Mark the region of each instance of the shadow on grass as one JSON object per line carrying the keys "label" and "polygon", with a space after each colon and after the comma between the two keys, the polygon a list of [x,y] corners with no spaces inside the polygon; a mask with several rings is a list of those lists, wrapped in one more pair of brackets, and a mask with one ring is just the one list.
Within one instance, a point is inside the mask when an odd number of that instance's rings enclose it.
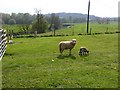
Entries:
{"label": "shadow on grass", "polygon": [[13,53],[6,53],[3,55],[8,56],[13,56],[15,54]]}
{"label": "shadow on grass", "polygon": [[89,54],[84,54],[86,55],[78,55],[82,58],[85,58],[89,56]]}
{"label": "shadow on grass", "polygon": [[77,58],[73,55],[59,55],[57,58],[59,59],[70,58],[72,59],[76,59]]}

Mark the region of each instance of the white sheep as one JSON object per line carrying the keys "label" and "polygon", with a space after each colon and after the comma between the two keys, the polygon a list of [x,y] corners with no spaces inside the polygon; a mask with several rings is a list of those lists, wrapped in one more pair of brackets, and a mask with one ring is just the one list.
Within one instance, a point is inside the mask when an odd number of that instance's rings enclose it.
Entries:
{"label": "white sheep", "polygon": [[71,55],[71,51],[75,45],[76,43],[76,39],[72,39],[71,41],[61,41],[59,44],[59,48],[61,55],[62,53],[65,49],[69,49],[70,50],[69,55]]}
{"label": "white sheep", "polygon": [[8,44],[9,42],[9,44],[13,44],[13,40],[9,40]]}

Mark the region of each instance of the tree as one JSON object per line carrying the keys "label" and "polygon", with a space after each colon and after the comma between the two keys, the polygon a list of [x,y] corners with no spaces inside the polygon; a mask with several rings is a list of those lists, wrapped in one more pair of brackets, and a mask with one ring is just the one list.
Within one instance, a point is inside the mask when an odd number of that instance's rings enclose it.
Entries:
{"label": "tree", "polygon": [[37,33],[44,33],[47,28],[48,30],[48,24],[46,20],[45,19],[44,15],[41,14],[41,10],[37,10],[36,8],[37,18],[35,19],[37,19],[32,25],[32,29],[33,31],[37,31]]}
{"label": "tree", "polygon": [[61,24],[59,17],[60,16],[55,16],[54,27],[55,30],[60,28]]}
{"label": "tree", "polygon": [[61,25],[61,23],[59,17],[60,16],[57,16],[53,13],[52,12],[50,19],[50,23],[49,30],[54,30],[54,37],[55,35],[55,30],[59,29]]}
{"label": "tree", "polygon": [[46,20],[45,19],[41,19],[41,23],[40,21],[39,25],[37,21],[33,22],[32,27],[32,31],[37,31],[37,33],[42,33],[46,32],[44,31],[48,29],[48,24]]}
{"label": "tree", "polygon": [[11,16],[11,18],[16,20],[17,13],[16,15],[16,13],[12,13]]}
{"label": "tree", "polygon": [[8,14],[2,14],[2,19],[5,24],[8,24],[9,18],[10,20],[10,15]]}
{"label": "tree", "polygon": [[9,19],[8,24],[12,25],[15,24],[16,24],[16,20],[14,19]]}
{"label": "tree", "polygon": [[60,16],[57,16],[53,13],[52,12],[50,19],[50,25],[49,30],[54,29],[55,29],[55,30],[60,28],[61,24],[59,17]]}
{"label": "tree", "polygon": [[23,34],[28,34],[30,30],[30,25],[28,24],[22,24],[21,23],[20,28],[22,31],[23,32],[25,33]]}
{"label": "tree", "polygon": [[69,23],[73,23],[73,21],[72,16],[69,16]]}
{"label": "tree", "polygon": [[22,21],[21,27],[22,31],[24,31],[25,34],[28,34],[29,33],[31,21],[30,20],[30,14],[29,13],[25,13],[21,16],[23,16]]}

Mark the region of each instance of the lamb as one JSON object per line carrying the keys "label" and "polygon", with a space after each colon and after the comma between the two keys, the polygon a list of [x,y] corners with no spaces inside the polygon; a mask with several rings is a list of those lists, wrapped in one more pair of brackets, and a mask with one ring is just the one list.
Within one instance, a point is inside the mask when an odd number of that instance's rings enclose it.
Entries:
{"label": "lamb", "polygon": [[76,43],[76,39],[72,39],[71,41],[61,41],[59,44],[59,49],[62,56],[62,52],[66,49],[67,49],[71,50],[69,51],[69,55],[71,55],[71,51],[75,45]]}
{"label": "lamb", "polygon": [[89,52],[87,48],[85,47],[81,47],[79,53],[79,55],[84,55],[89,54]]}

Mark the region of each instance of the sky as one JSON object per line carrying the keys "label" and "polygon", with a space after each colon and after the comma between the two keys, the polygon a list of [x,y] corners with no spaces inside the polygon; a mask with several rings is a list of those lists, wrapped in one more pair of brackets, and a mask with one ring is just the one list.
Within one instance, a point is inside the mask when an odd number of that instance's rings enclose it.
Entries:
{"label": "sky", "polygon": [[[5,0],[0,0],[0,12],[3,13],[10,13],[8,14],[15,13],[25,13],[36,14],[35,9],[41,10],[42,15],[43,14],[54,13],[64,12],[69,13],[80,13],[87,14],[88,6],[88,1],[90,0]],[[90,15],[93,15],[101,17],[118,17],[118,4],[119,0],[91,0],[89,1],[91,1],[90,11]]]}

